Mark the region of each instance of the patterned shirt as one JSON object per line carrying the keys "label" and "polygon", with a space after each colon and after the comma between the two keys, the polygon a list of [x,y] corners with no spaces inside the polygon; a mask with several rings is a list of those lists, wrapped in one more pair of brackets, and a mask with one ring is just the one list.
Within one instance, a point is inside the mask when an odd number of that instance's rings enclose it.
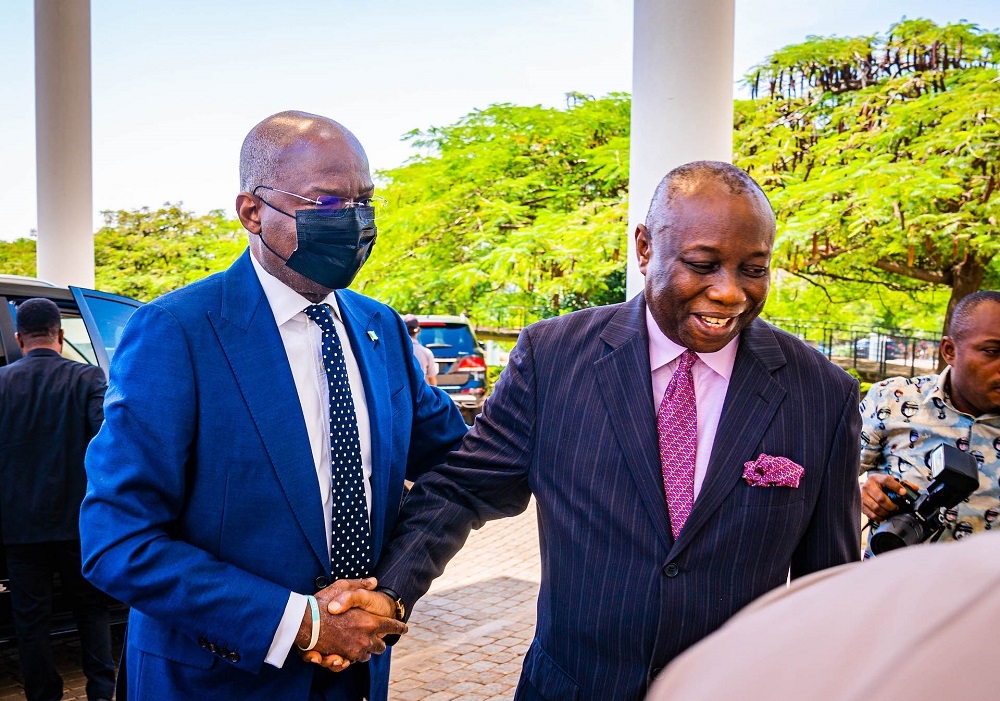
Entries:
{"label": "patterned shirt", "polygon": [[979,464],[979,489],[955,508],[945,511],[946,529],[939,540],[959,539],[973,532],[1000,529],[1000,414],[986,414],[976,417],[955,410],[949,395],[951,367],[947,367],[941,374],[910,378],[893,377],[873,385],[860,405],[863,420],[861,470],[887,473],[923,488],[932,480],[925,456],[940,444],[948,443],[972,454]]}

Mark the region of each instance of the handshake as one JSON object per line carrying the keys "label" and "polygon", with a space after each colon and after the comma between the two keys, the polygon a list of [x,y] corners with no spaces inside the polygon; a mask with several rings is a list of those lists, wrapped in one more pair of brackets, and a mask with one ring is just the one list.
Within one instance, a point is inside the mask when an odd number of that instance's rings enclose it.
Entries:
{"label": "handshake", "polygon": [[337,672],[344,670],[353,662],[365,662],[374,654],[380,654],[386,650],[385,635],[403,635],[408,628],[397,616],[397,606],[395,601],[385,593],[374,591],[378,581],[370,577],[359,580],[339,580],[315,594],[319,619],[314,621],[312,606],[307,607],[295,641],[304,660]]}

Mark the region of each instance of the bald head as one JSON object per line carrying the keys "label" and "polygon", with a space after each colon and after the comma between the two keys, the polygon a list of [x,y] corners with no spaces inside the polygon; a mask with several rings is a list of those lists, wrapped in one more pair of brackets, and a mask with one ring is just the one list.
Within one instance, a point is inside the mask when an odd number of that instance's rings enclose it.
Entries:
{"label": "bald head", "polygon": [[283,111],[266,118],[251,129],[245,138],[240,152],[240,186],[242,191],[249,192],[257,185],[275,183],[285,163],[295,158],[296,147],[304,143],[333,142],[342,142],[362,160],[367,168],[367,158],[363,148],[353,133],[334,120],[321,116],[299,111]]}
{"label": "bald head", "polygon": [[716,161],[694,161],[680,166],[670,171],[660,182],[655,191],[647,215],[645,225],[649,230],[656,230],[668,223],[672,208],[678,200],[695,195],[706,187],[721,187],[727,194],[735,196],[748,195],[756,200],[762,212],[766,210],[773,222],[773,211],[765,194],[758,184],[743,170],[728,163]]}

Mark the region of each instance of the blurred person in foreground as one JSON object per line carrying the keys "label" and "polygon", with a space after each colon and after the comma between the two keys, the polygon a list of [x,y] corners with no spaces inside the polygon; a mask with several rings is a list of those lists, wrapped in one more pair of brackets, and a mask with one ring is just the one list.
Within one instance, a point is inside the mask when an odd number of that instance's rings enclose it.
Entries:
{"label": "blurred person in foreground", "polygon": [[[87,454],[90,485],[81,513],[85,576],[132,607],[127,643],[128,694],[134,700],[189,699],[361,701],[387,698],[389,656],[382,636],[406,630],[392,602],[374,613],[355,609],[333,617],[325,603],[344,587],[375,586],[368,575],[394,525],[405,482],[440,461],[466,432],[461,415],[446,394],[425,383],[401,318],[388,307],[346,289],[369,255],[376,236],[374,189],[364,151],[352,132],[330,119],[300,112],[281,112],[252,128],[242,146],[237,214],[249,234],[249,248],[229,269],[138,308],[128,323],[112,363],[104,425]],[[339,676],[309,661],[333,653],[353,664]]]}
{"label": "blurred person in foreground", "polygon": [[[859,492],[857,482],[860,422],[857,382],[800,341],[758,319],[768,292],[775,219],[765,194],[745,172],[727,163],[697,162],[674,169],[658,184],[645,223],[634,232],[639,266],[645,277],[645,291],[626,303],[582,310],[525,328],[494,391],[459,450],[413,485],[393,538],[375,570],[378,580],[410,608],[475,529],[486,521],[523,512],[533,494],[537,504],[542,570],[535,638],[525,658],[516,700],[639,701],[662,667],[757,596],[794,578],[859,558]],[[340,597],[332,607],[379,602],[386,594],[360,591]]]}
{"label": "blurred person in foreground", "polygon": [[436,386],[437,365],[433,353],[419,342],[420,323],[416,316],[412,314],[408,314],[403,317],[404,323],[410,336],[413,347],[413,352],[428,384]]}
{"label": "blurred person in foreground", "polygon": [[[883,554],[868,563],[845,565],[804,578],[751,604],[715,633],[699,643],[668,666],[650,692],[647,701],[715,701],[735,698],[774,701],[868,701],[872,699],[935,701],[942,699],[987,699],[996,697],[996,681],[990,672],[996,661],[995,637],[1000,608],[1000,534],[993,533],[947,548],[907,548]],[[873,625],[878,632],[874,650],[870,639]]]}
{"label": "blurred person in foreground", "polygon": [[87,482],[83,459],[89,442],[101,426],[106,382],[102,369],[62,357],[64,338],[59,307],[49,299],[36,298],[23,301],[16,310],[16,338],[24,357],[0,369],[0,519],[8,572],[11,611],[17,636],[20,662],[27,701],[57,701],[63,697],[63,681],[56,668],[49,638],[53,600],[53,575],[58,572],[62,594],[69,602],[80,637],[80,649],[88,699],[111,699],[114,687],[114,662],[112,657],[108,599],[82,578],[78,517]]}
{"label": "blurred person in foreground", "polygon": [[971,454],[978,462],[980,487],[969,498],[945,513],[945,527],[940,536],[941,541],[961,539],[967,535],[999,528],[1000,502],[1000,291],[980,291],[964,297],[955,307],[947,335],[941,339],[940,352],[948,366],[939,374],[916,377],[892,377],[872,386],[861,405],[863,420],[861,470],[869,474],[862,488],[862,504],[865,515],[877,522],[889,517],[899,509],[889,498],[888,493],[906,494],[900,480],[908,482],[913,489],[925,488],[932,478],[926,459],[929,453],[944,442]]}

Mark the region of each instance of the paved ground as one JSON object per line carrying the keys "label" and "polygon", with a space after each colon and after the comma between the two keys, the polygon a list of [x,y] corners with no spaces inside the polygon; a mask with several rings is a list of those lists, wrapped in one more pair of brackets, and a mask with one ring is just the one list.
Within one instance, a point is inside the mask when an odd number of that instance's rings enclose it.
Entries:
{"label": "paved ground", "polygon": [[[392,701],[495,701],[512,699],[522,660],[532,637],[535,619],[535,604],[540,574],[534,504],[521,516],[488,524],[472,534],[467,544],[415,608],[409,623],[410,632],[395,646],[389,696]],[[57,664],[65,682],[65,700],[85,700],[85,679],[79,669],[79,642],[70,636],[56,643]],[[0,701],[24,701],[15,648],[0,651]]]}
{"label": "paved ground", "polygon": [[[75,635],[68,635],[57,640],[54,645],[57,668],[64,681],[64,697],[65,701],[76,700],[86,701],[87,697],[85,692],[86,680],[79,666],[80,655],[79,642]],[[16,647],[4,649],[0,654],[0,701],[25,701]],[[113,648],[116,661],[121,645],[121,630],[115,627],[113,637]]]}
{"label": "paved ground", "polygon": [[521,661],[533,636],[535,609],[540,571],[534,503],[522,516],[486,524],[481,530],[472,533],[467,544],[449,565],[427,595],[417,603],[409,622],[409,632],[394,648],[389,698],[394,701],[478,701],[511,699],[520,673]]}

